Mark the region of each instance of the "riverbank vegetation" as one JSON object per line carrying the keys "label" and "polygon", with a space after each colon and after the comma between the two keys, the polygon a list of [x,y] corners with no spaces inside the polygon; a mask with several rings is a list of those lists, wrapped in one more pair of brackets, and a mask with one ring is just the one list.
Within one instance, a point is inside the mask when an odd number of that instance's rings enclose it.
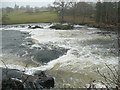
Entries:
{"label": "riverbank vegetation", "polygon": [[107,26],[107,27],[111,26],[115,26],[119,25],[120,21],[119,23],[120,14],[119,16],[120,12],[120,2],[102,2],[98,1],[97,3],[88,2],[90,3],[82,2],[66,2],[61,1],[57,2],[54,2],[55,8],[58,13],[60,20],[61,23],[65,22],[69,22],[75,24],[86,24],[96,27],[103,27]]}
{"label": "riverbank vegetation", "polygon": [[93,2],[72,2],[68,0],[63,0],[61,1],[55,1],[52,6],[46,7],[31,7],[28,5],[25,7],[21,6],[20,8],[18,5],[13,6],[15,7],[13,8],[10,7],[2,8],[2,24],[13,24],[30,23],[36,23],[53,22],[59,22],[63,23],[66,22],[74,24],[87,24],[91,26],[95,26],[98,27],[102,26],[102,27],[106,26],[110,26],[114,25],[115,26],[119,25],[120,17],[120,2],[102,2],[98,1],[97,3]]}

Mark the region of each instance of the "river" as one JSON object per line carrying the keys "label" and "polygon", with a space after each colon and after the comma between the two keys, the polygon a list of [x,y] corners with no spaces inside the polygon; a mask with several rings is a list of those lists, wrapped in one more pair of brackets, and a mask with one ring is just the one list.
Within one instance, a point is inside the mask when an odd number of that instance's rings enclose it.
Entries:
{"label": "river", "polygon": [[[100,72],[105,72],[109,69],[107,69],[105,64],[110,65],[110,67],[119,65],[118,64],[117,41],[117,33],[112,31],[102,30],[101,30],[97,28],[93,28],[86,26],[79,25],[75,25],[73,30],[57,30],[51,29],[49,28],[50,24],[48,23],[42,23],[38,24],[30,24],[33,25],[39,25],[43,27],[44,28],[36,29],[28,29],[28,24],[16,25],[7,25],[0,28],[0,33],[2,36],[2,40],[1,44],[2,52],[0,56],[0,59],[4,61],[6,65],[10,68],[23,70],[26,66],[26,72],[27,74],[31,74],[39,70],[43,70],[47,73],[55,78],[55,87],[58,88],[58,87],[63,88],[65,87],[78,88],[84,87],[92,81],[94,80],[98,81],[98,82],[103,80],[97,72],[96,74],[96,69],[99,68]],[[0,67],[5,67],[1,61],[0,63]]]}

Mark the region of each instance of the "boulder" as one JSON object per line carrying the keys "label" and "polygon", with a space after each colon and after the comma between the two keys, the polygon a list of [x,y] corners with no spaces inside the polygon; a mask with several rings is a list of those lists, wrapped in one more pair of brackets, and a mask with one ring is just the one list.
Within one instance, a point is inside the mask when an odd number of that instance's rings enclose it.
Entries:
{"label": "boulder", "polygon": [[2,90],[25,90],[23,83],[18,80],[13,79],[9,79],[7,80],[2,80]]}
{"label": "boulder", "polygon": [[29,75],[28,75],[21,71],[16,69],[4,69],[3,67],[2,72],[2,77],[3,75],[2,82],[2,90],[26,90],[26,89],[30,90],[34,90],[47,89],[54,88],[54,83],[55,85],[54,81],[54,78],[52,77],[47,76],[44,71],[39,71],[39,74]]}
{"label": "boulder", "polygon": [[58,29],[61,30],[68,30],[73,29],[73,25],[69,24],[57,24],[50,27],[50,28],[58,30]]}
{"label": "boulder", "polygon": [[54,83],[55,85],[54,80],[52,77],[42,77],[38,79],[35,81],[35,83],[40,85],[41,86],[43,87],[41,88],[51,89],[49,88],[54,88]]}
{"label": "boulder", "polygon": [[54,88],[54,83],[55,85],[54,79],[55,78],[46,76],[45,72],[43,71],[39,71],[33,74],[39,78],[36,80],[36,83],[38,83],[44,88],[51,89],[49,88]]}
{"label": "boulder", "polygon": [[44,28],[37,25],[34,26],[28,25],[28,28],[31,29],[42,28]]}

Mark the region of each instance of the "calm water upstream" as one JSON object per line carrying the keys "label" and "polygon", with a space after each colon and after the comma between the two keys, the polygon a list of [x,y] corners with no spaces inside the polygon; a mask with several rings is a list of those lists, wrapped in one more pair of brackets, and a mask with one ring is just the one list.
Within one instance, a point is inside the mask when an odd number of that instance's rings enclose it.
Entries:
{"label": "calm water upstream", "polygon": [[[9,68],[16,68],[22,70],[26,65],[27,63],[26,73],[31,74],[36,71],[39,70],[45,70],[46,72],[47,73],[55,78],[56,86],[57,87],[73,87],[77,88],[79,87],[83,87],[87,84],[89,84],[92,80],[96,80],[99,81],[103,79],[95,72],[97,67],[99,68],[101,72],[105,72],[107,69],[105,65],[105,63],[111,66],[117,66],[118,62],[117,49],[117,34],[114,32],[106,31],[102,31],[96,28],[92,28],[85,26],[75,25],[75,28],[72,30],[57,30],[51,29],[49,28],[50,24],[37,24],[43,27],[43,29],[27,29],[28,25],[26,24],[24,25],[13,25],[3,26],[0,31],[1,34],[2,32],[2,54],[0,59],[4,61]],[[5,67],[1,61],[0,63],[1,67]]]}

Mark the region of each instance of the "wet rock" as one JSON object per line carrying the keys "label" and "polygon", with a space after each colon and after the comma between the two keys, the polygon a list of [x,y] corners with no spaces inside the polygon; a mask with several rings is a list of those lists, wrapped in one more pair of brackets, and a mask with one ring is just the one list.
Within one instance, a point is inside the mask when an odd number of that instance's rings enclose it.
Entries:
{"label": "wet rock", "polygon": [[28,28],[31,28],[33,26],[29,25],[28,24]]}
{"label": "wet rock", "polygon": [[51,77],[45,78],[47,77],[41,77],[35,81],[38,85],[39,84],[44,88],[51,89],[49,88],[54,88],[54,79]]}
{"label": "wet rock", "polygon": [[20,27],[24,28],[25,26],[24,25],[20,25]]}
{"label": "wet rock", "polygon": [[29,45],[33,45],[35,43],[31,42],[27,42],[24,44]]}
{"label": "wet rock", "polygon": [[31,29],[42,28],[44,28],[37,25],[33,26],[32,26],[28,25],[28,28]]}
{"label": "wet rock", "polygon": [[99,31],[101,32],[97,32],[94,34],[105,35],[103,36],[109,35],[110,36],[117,33],[110,31]]}
{"label": "wet rock", "polygon": [[21,34],[25,35],[29,35],[29,33],[27,32],[21,32]]}
{"label": "wet rock", "polygon": [[64,24],[66,25],[62,24],[57,24],[50,27],[50,28],[58,30],[58,29],[63,30],[68,30],[73,29],[73,25],[67,24],[69,25]]}
{"label": "wet rock", "polygon": [[24,84],[23,86],[22,82],[19,81],[14,79],[9,79],[7,80],[3,80],[2,83],[2,90],[25,90],[24,88]]}
{"label": "wet rock", "polygon": [[55,85],[54,79],[55,78],[46,76],[45,72],[43,71],[39,71],[33,74],[39,78],[34,82],[41,84],[40,85],[44,88],[48,88],[46,89],[54,88],[54,83]]}
{"label": "wet rock", "polygon": [[2,68],[2,77],[3,75],[2,80],[2,90],[27,90],[25,89],[30,90],[38,90],[46,88],[47,89],[54,88],[54,83],[55,85],[54,81],[54,78],[52,77],[47,76],[43,71],[41,71],[37,74],[32,75],[28,75],[21,71],[16,69],[8,69]]}

